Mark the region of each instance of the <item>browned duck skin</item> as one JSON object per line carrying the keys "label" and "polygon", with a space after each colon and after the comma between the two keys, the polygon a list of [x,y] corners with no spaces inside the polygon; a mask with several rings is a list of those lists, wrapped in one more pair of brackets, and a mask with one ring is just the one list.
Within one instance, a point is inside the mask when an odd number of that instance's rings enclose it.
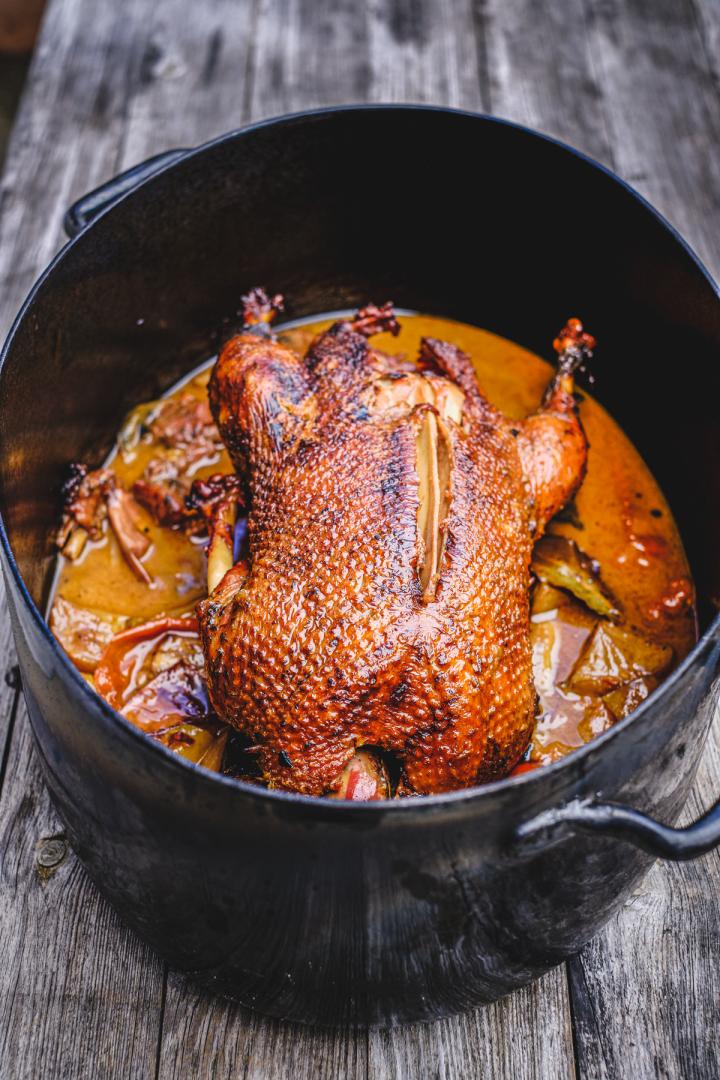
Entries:
{"label": "browned duck skin", "polygon": [[313,341],[304,359],[283,345],[244,332],[225,345],[209,384],[210,406],[234,464],[248,491],[248,564],[233,567],[198,610],[211,698],[218,714],[257,741],[264,776],[270,785],[317,795],[333,791],[357,751],[369,745],[396,756],[403,768],[403,790],[430,794],[505,776],[525,752],[533,726],[535,705],[529,638],[530,562],[534,539],[583,478],[586,447],[572,395],[572,370],[561,370],[540,412],[523,423],[510,423],[479,391],[470,359],[449,343],[425,341],[415,370],[370,348],[366,332],[390,328],[388,307],[340,321]]}
{"label": "browned duck skin", "polygon": [[579,319],[571,318],[553,343],[558,356],[558,371],[548,388],[539,411],[519,425],[518,446],[522,465],[531,486],[535,506],[536,522],[535,535],[540,537],[546,524],[572,498],[584,478],[587,456],[587,441],[580,422],[574,395],[574,372],[582,364],[591,359],[595,343],[594,338],[585,332]]}

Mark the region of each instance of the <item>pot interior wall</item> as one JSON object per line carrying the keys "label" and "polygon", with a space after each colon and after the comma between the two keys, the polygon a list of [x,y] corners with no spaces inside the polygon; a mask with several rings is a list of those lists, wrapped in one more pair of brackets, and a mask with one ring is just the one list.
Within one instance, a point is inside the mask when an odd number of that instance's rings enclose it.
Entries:
{"label": "pot interior wall", "polygon": [[269,125],[210,147],[157,178],[110,211],[66,253],[40,290],[14,337],[0,379],[0,506],[21,571],[36,602],[43,604],[52,560],[50,537],[58,516],[60,488],[70,460],[100,462],[124,413],[136,402],[154,396],[210,352],[235,323],[241,294],[258,282],[286,294],[289,318],[377,299],[477,323],[547,355],[550,341],[566,316],[578,314],[599,340],[593,392],[623,425],[659,479],[677,516],[708,619],[710,597],[719,593],[720,505],[717,354],[720,347],[720,305],[710,283],[676,239],[627,190],[591,165],[555,145],[497,122],[439,111],[395,110],[333,113]]}

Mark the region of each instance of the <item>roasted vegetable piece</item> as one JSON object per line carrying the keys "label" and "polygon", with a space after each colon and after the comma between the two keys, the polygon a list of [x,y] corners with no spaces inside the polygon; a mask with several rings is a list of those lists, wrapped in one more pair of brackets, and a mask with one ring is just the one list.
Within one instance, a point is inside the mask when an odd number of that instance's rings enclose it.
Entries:
{"label": "roasted vegetable piece", "polygon": [[184,475],[185,462],[176,460],[177,456],[168,455],[154,459],[149,462],[142,476],[133,484],[132,493],[139,503],[144,506],[158,524],[176,529],[186,522],[185,500],[190,490],[191,481]]}
{"label": "roasted vegetable piece", "polygon": [[123,459],[127,462],[131,461],[143,435],[147,430],[147,424],[154,411],[159,407],[160,401],[153,401],[145,402],[135,407],[126,417],[118,434],[118,446]]}
{"label": "roasted vegetable piece", "polygon": [[149,585],[152,581],[151,577],[141,560],[147,553],[151,545],[150,539],[142,529],[142,519],[139,505],[133,496],[118,485],[113,485],[107,497],[108,517],[124,557],[138,579]]}
{"label": "roasted vegetable piece", "polygon": [[617,688],[639,677],[661,674],[671,665],[674,653],[670,646],[653,643],[637,634],[608,623],[600,622],[592,633],[565,684],[566,689],[582,695],[601,695]]}
{"label": "roasted vegetable piece", "polygon": [[180,661],[172,666],[161,671],[128,697],[121,710],[128,720],[150,734],[165,731],[189,721],[196,722],[207,720],[209,711],[204,679],[199,669],[184,661]]}
{"label": "roasted vegetable piece", "polygon": [[127,616],[92,610],[76,606],[58,595],[53,604],[50,619],[50,628],[74,664],[83,672],[92,673],[97,666],[104,650],[115,634],[124,629],[129,621]]}
{"label": "roasted vegetable piece", "polygon": [[621,613],[617,602],[610,591],[600,578],[597,564],[578,547],[573,540],[560,535],[546,535],[537,542],[533,553],[532,570],[540,581],[552,586],[565,589],[598,615],[610,619],[618,619]]}
{"label": "roasted vegetable piece", "polygon": [[174,618],[166,617],[125,631],[115,636],[105,650],[95,673],[95,686],[108,702],[134,724],[178,753],[197,763],[216,771],[220,770],[228,732],[211,713],[208,704],[196,620],[192,618]]}
{"label": "roasted vegetable piece", "polygon": [[544,698],[553,694],[556,685],[567,678],[579,656],[582,648],[596,625],[596,619],[581,605],[559,590],[550,589],[550,594],[543,592],[540,597],[541,610],[537,610],[533,601],[530,633],[533,655],[533,671],[536,688],[544,705]]}
{"label": "roasted vegetable piece", "polygon": [[614,724],[616,718],[603,700],[594,700],[587,706],[583,720],[578,724],[578,731],[581,737],[585,742],[589,742],[608,729]]}
{"label": "roasted vegetable piece", "polygon": [[228,735],[228,728],[222,729],[218,733],[205,727],[199,726],[189,722],[185,722],[153,736],[157,740],[179,755],[214,772],[221,772]]}
{"label": "roasted vegetable piece", "polygon": [[131,461],[134,452],[143,437],[148,441],[155,441],[170,449],[191,448],[195,454],[218,451],[221,445],[218,431],[214,424],[207,402],[187,391],[167,398],[142,403],[130,412],[123,423],[118,436],[118,444],[125,461]]}
{"label": "roasted vegetable piece", "polygon": [[338,789],[330,794],[330,798],[338,800],[363,801],[374,801],[388,798],[390,794],[390,784],[384,765],[378,756],[367,750],[358,750],[343,771]]}
{"label": "roasted vegetable piece", "polygon": [[186,513],[185,500],[190,491],[193,475],[199,466],[211,464],[218,459],[222,445],[207,402],[188,391],[139,406],[126,420],[118,440],[124,460],[130,462],[141,438],[158,446],[158,455],[148,463],[143,474],[133,485],[132,493],[160,525],[192,531],[198,521]]}
{"label": "roasted vegetable piece", "polygon": [[221,771],[225,750],[227,743],[229,732],[228,728],[224,728],[218,734],[214,736],[212,742],[208,748],[199,758],[197,763],[210,770],[218,772]]}
{"label": "roasted vegetable piece", "polygon": [[649,695],[657,687],[659,680],[654,676],[646,676],[631,681],[604,695],[602,699],[617,721],[632,713]]}
{"label": "roasted vegetable piece", "polygon": [[[531,613],[533,617],[544,615],[549,612],[556,612],[565,607],[572,606],[576,608],[579,607],[567,592],[539,581],[533,589],[531,605]],[[536,621],[545,621],[541,618]]]}
{"label": "roasted vegetable piece", "polygon": [[153,438],[170,448],[187,446],[196,451],[200,448],[207,452],[218,450],[221,446],[219,433],[214,423],[207,401],[196,397],[193,393],[186,392],[178,396],[172,396],[158,403],[148,421],[149,431]]}
{"label": "roasted vegetable piece", "polygon": [[[125,713],[133,698],[153,680],[181,662],[197,670],[200,665],[186,646],[192,646],[197,657],[197,621],[193,618],[174,618],[164,617],[124,631],[116,635],[107,646],[95,671],[95,684],[98,691],[113,707]],[[169,635],[178,640],[175,654],[171,659],[166,651],[158,651]],[[159,706],[149,706],[147,722],[156,727]],[[168,715],[177,713],[176,703],[172,703],[170,690],[165,690]],[[140,726],[145,726],[139,701],[134,707],[134,721]],[[187,715],[196,717],[200,711],[196,709]],[[181,688],[181,693],[187,693],[187,685]],[[202,714],[206,715],[208,711],[206,707]]]}
{"label": "roasted vegetable piece", "polygon": [[201,762],[212,750],[218,736],[209,729],[187,721],[174,726],[166,730],[152,735],[153,740],[161,743],[179,755],[197,764]]}

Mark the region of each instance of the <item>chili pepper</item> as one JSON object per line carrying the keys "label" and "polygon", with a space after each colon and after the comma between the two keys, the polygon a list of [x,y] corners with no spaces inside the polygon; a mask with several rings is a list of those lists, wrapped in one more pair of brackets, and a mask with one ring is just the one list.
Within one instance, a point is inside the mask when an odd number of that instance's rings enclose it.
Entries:
{"label": "chili pepper", "polygon": [[509,777],[521,775],[534,770],[541,766],[541,762],[528,761],[519,763],[509,774]]}

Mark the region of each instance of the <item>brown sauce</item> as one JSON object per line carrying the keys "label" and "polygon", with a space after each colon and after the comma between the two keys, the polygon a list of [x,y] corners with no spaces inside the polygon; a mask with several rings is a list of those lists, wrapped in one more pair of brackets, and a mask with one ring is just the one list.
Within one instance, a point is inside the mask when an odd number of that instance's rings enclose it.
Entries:
{"label": "brown sauce", "polygon": [[[599,565],[601,576],[622,610],[621,626],[643,637],[657,653],[658,676],[647,665],[647,654],[633,661],[633,643],[605,623],[566,591],[541,584],[535,590],[531,628],[539,709],[529,760],[538,763],[550,762],[593,738],[638,704],[666,673],[687,654],[697,637],[692,582],[680,538],[664,496],[640,456],[609,414],[584,391],[579,410],[590,444],[587,474],[573,505],[552,522],[548,532],[569,538]],[[187,616],[206,593],[206,559],[203,540],[157,525],[147,511],[140,510],[140,527],[151,543],[143,562],[152,583],[141,582],[128,564],[111,529],[106,527],[100,539],[88,542],[76,562],[60,558],[50,623],[92,684],[95,661],[113,634],[162,615]],[[508,416],[522,418],[536,409],[554,370],[550,364],[512,342],[475,327],[434,317],[402,315],[400,336],[380,335],[372,340],[377,349],[416,356],[422,336],[449,340],[472,355],[483,392]],[[147,727],[148,732],[191,759],[220,769],[226,740],[216,721],[202,724],[190,709],[184,729]],[[146,433],[129,449],[117,449],[107,464],[124,488],[130,489],[151,461],[169,452]],[[313,336],[331,323],[322,319],[279,331],[279,339],[303,353]],[[192,473],[197,478],[232,470],[225,450],[217,448],[197,461]],[[169,392],[168,397],[188,395],[204,402],[210,362],[203,371]],[[159,677],[167,636],[143,647],[142,655],[153,652],[153,671],[142,669],[141,681]],[[95,623],[74,628],[78,649],[67,647],[73,630],[73,610],[62,601],[91,613]],[[577,674],[578,658],[591,645],[583,671]],[[662,660],[662,646],[672,660]]]}

